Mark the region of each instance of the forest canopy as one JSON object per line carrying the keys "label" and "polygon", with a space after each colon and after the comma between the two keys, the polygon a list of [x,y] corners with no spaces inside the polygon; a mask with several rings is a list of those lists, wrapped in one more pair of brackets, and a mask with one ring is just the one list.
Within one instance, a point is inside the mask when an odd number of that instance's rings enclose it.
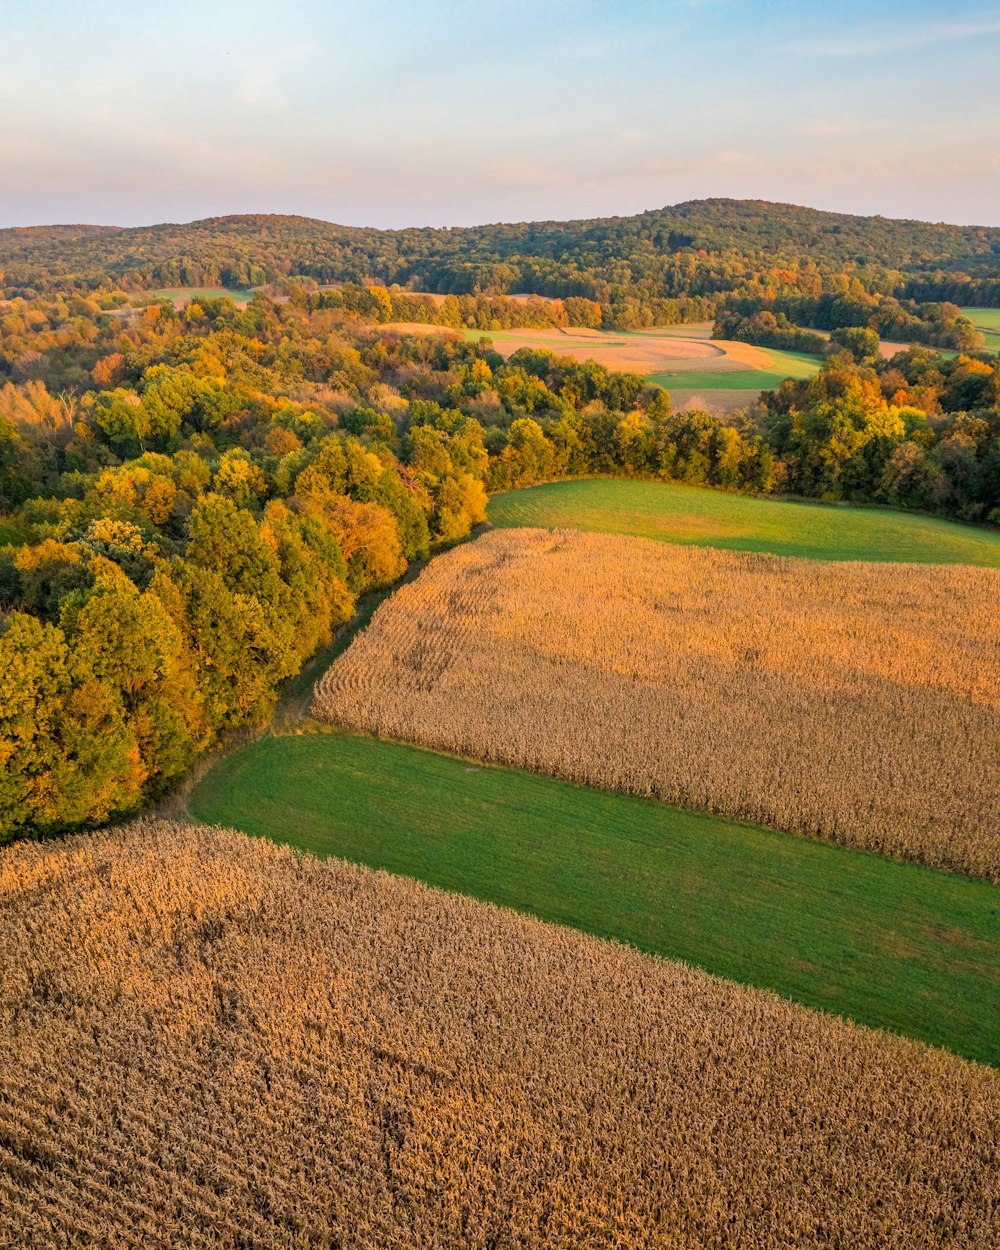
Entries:
{"label": "forest canopy", "polygon": [[[484,519],[488,493],[556,478],[602,474],[677,481],[729,491],[887,504],[988,525],[1000,524],[1000,360],[975,346],[945,353],[927,345],[931,323],[943,334],[964,332],[951,308],[878,293],[898,259],[894,289],[945,264],[993,282],[1000,233],[877,221],[864,234],[859,219],[714,201],[632,219],[458,231],[351,232],[300,219],[233,218],[136,232],[76,226],[0,233],[0,839],[97,822],[147,803],[223,735],[267,721],[281,686],[352,614],[359,595],[394,582],[411,563],[463,538]],[[757,341],[812,333],[827,353],[815,378],[785,383],[730,419],[672,409],[668,393],[641,376],[527,346],[504,359],[484,332],[498,325],[677,322],[716,316],[722,329]],[[252,283],[278,280],[239,305],[220,291],[177,308],[148,290],[161,282]],[[911,346],[883,360],[878,336],[902,324]],[[391,324],[402,319],[440,324],[441,333],[410,333]],[[398,279],[449,295],[437,300],[386,282]],[[773,276],[775,249],[788,256],[787,278]],[[513,301],[507,294],[527,285],[539,298]]]}
{"label": "forest canopy", "polygon": [[0,264],[9,286],[46,290],[53,281],[96,289],[110,278],[129,289],[206,285],[250,287],[291,278],[402,286],[441,294],[528,293],[553,297],[581,296],[607,306],[681,297],[731,295],[753,298],[858,293],[1000,306],[1000,228],[965,227],[845,215],[758,201],[711,199],[686,203],[629,217],[490,225],[469,228],[381,230],[342,226],[304,217],[251,215],[211,218],[187,224],[129,228],[77,226],[0,230]]}

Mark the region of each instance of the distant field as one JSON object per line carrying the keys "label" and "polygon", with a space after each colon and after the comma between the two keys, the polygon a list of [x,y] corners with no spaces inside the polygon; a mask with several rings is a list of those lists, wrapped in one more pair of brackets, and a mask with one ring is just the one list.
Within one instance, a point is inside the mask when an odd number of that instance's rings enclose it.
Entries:
{"label": "distant field", "polygon": [[995,816],[1000,777],[1000,621],[1000,572],[972,567],[813,561],[684,547],[632,537],[534,529],[495,530],[439,556],[386,602],[317,685],[314,714],[357,730],[635,794],[1000,881],[1000,834]]}
{"label": "distant field", "polygon": [[988,308],[968,307],[962,309],[963,314],[970,318],[976,325],[993,329],[1000,330],[1000,308]]}
{"label": "distant field", "polygon": [[577,529],[634,535],[685,544],[825,559],[974,564],[1000,568],[1000,533],[933,518],[878,509],[833,506],[754,498],[675,484],[617,479],[589,479],[548,484],[494,495],[488,503],[488,519],[497,527],[520,526]]}
{"label": "distant field", "polygon": [[987,350],[1000,353],[1000,308],[990,308],[967,307],[961,310],[985,336],[986,341],[985,345]]}
{"label": "distant field", "polygon": [[720,417],[725,417],[729,414],[745,408],[756,400],[759,390],[735,390],[715,389],[711,386],[690,389],[685,381],[683,386],[672,385],[669,390],[672,407],[677,412],[696,410],[703,410]]}
{"label": "distant field", "polygon": [[193,288],[158,289],[147,293],[159,299],[169,299],[176,305],[184,304],[202,298],[217,298],[226,297],[232,299],[236,303],[248,303],[255,293],[252,289],[205,288]]}
{"label": "distant field", "polygon": [[506,356],[524,347],[542,348],[581,359],[592,359],[608,368],[632,371],[648,376],[674,370],[681,373],[690,370],[695,375],[727,376],[733,373],[756,372],[769,369],[773,363],[770,354],[763,349],[733,341],[712,340],[708,337],[673,333],[669,330],[636,332],[599,331],[576,328],[565,329],[534,329],[486,331],[466,329],[464,335],[474,341],[482,337],[490,337],[496,349]]}
{"label": "distant field", "polygon": [[509,769],[484,766],[406,746],[340,732],[262,739],[221,759],[196,788],[189,806],[195,818],[397,873],[686,961],[733,980],[770,988],[798,1002],[945,1046],[959,1054],[1000,1066],[1000,930],[997,887],[914,865],[900,864],[846,849]]}
{"label": "distant field", "polygon": [[[525,347],[548,350],[580,360],[594,360],[607,368],[639,373],[651,382],[682,394],[678,406],[706,406],[712,411],[724,413],[751,403],[762,390],[775,389],[786,377],[807,378],[818,372],[821,358],[799,353],[782,352],[733,341],[712,339],[710,322],[693,325],[634,331],[602,331],[577,328],[554,328],[499,330],[464,329],[460,331],[470,342],[488,337],[496,350],[506,357]],[[419,323],[399,323],[387,326],[404,332],[443,333],[446,328]]]}
{"label": "distant field", "polygon": [[761,391],[776,389],[791,374],[769,370],[741,370],[729,372],[700,372],[696,370],[676,371],[647,374],[649,381],[672,392],[676,390],[715,390],[731,392],[740,392],[745,396],[744,404],[752,402]]}
{"label": "distant field", "polygon": [[768,365],[760,368],[701,372],[697,368],[674,370],[650,374],[649,380],[669,390],[677,389],[736,390],[750,392],[746,402],[750,402],[760,391],[774,389],[786,378],[804,379],[812,376],[820,370],[820,358],[804,353],[785,352],[769,348],[754,348],[768,358]]}

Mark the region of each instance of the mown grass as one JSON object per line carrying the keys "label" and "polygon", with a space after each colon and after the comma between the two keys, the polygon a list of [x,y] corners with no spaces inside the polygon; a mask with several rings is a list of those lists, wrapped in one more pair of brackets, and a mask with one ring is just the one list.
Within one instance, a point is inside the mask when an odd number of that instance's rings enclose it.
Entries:
{"label": "mown grass", "polygon": [[803,353],[789,352],[768,348],[760,348],[770,358],[771,368],[735,370],[728,372],[692,369],[655,373],[648,376],[648,380],[667,389],[689,390],[694,389],[738,391],[749,391],[748,402],[760,391],[776,389],[786,378],[803,379],[814,376],[819,370],[821,360],[819,356]]}
{"label": "mown grass", "polygon": [[1000,308],[964,307],[960,311],[977,326],[1000,330]]}
{"label": "mown grass", "polygon": [[494,495],[488,505],[488,519],[497,527],[519,526],[556,527],[625,534],[685,544],[824,559],[958,563],[1000,567],[1000,533],[924,516],[871,508],[843,507],[748,497],[677,484],[616,479],[587,479],[548,484]]}
{"label": "mown grass", "polygon": [[189,807],[196,820],[238,828],[324,856],[334,855],[496,903],[696,965],[734,980],[776,990],[790,999],[948,1048],[957,1054],[1000,1066],[1000,890],[983,882],[661,805],[512,770],[482,766],[406,746],[338,732],[264,738],[223,758],[194,790]]}
{"label": "mown grass", "polygon": [[238,303],[250,302],[255,292],[249,289],[201,288],[177,288],[173,289],[159,289],[149,292],[153,297],[175,300],[189,297],[193,300],[204,298],[216,298],[227,297]]}
{"label": "mown grass", "polygon": [[687,370],[653,373],[646,376],[646,380],[667,390],[699,390],[706,389],[747,392],[747,403],[752,402],[761,391],[776,389],[789,374],[768,370],[701,371],[693,369]]}
{"label": "mown grass", "polygon": [[971,320],[976,327],[984,334],[986,351],[1000,353],[1000,308],[965,307],[961,309],[962,313]]}

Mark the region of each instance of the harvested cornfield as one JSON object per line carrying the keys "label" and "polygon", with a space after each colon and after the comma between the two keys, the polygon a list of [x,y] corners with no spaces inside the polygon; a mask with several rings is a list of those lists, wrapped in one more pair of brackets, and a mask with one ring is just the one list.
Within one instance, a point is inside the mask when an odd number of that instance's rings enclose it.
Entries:
{"label": "harvested cornfield", "polygon": [[1000,631],[998,571],[973,567],[817,562],[746,553],[675,547],[639,538],[527,529],[496,531],[434,560],[415,582],[398,590],[319,683],[313,710],[320,716],[370,732],[696,808],[1000,881]]}
{"label": "harvested cornfield", "polygon": [[993,1072],[578,933],[337,861],[321,862],[238,834],[149,822],[56,844],[19,844],[0,856],[0,1244],[20,1247],[205,1248],[581,1247],[806,1250],[823,1247],[982,1250],[1000,1237],[1000,1078]]}

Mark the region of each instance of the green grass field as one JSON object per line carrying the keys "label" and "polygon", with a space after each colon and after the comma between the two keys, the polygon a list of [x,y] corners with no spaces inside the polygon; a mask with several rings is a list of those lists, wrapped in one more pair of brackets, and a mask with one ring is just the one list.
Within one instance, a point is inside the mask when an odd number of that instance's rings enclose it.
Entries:
{"label": "green grass field", "polygon": [[812,377],[818,372],[821,362],[819,357],[803,353],[787,352],[769,348],[762,349],[771,360],[771,368],[736,370],[727,372],[690,369],[650,374],[648,380],[667,389],[744,391],[751,392],[747,402],[760,391],[775,389],[788,377],[799,379]]}
{"label": "green grass field", "polygon": [[1000,533],[933,518],[878,509],[834,506],[754,498],[676,484],[615,479],[590,479],[542,485],[492,496],[488,506],[488,519],[496,526],[558,527],[627,534],[686,544],[823,559],[959,563],[1000,567]]}
{"label": "green grass field", "polygon": [[194,818],[398,873],[697,965],[727,978],[776,990],[790,999],[950,1048],[955,1053],[1000,1066],[1000,890],[982,882],[635,799],[336,731],[263,738],[221,759],[195,789],[189,804]]}
{"label": "green grass field", "polygon": [[961,310],[985,336],[985,349],[992,352],[1000,352],[1000,308],[965,307]]}
{"label": "green grass field", "polygon": [[789,374],[770,370],[751,370],[717,371],[678,371],[648,374],[646,380],[669,391],[678,390],[718,390],[746,392],[748,404],[762,391],[776,389]]}
{"label": "green grass field", "polygon": [[228,297],[237,303],[246,303],[252,298],[255,292],[249,289],[203,288],[178,288],[174,289],[160,289],[149,292],[155,298],[163,298],[175,301],[181,298],[191,298],[191,299]]}

